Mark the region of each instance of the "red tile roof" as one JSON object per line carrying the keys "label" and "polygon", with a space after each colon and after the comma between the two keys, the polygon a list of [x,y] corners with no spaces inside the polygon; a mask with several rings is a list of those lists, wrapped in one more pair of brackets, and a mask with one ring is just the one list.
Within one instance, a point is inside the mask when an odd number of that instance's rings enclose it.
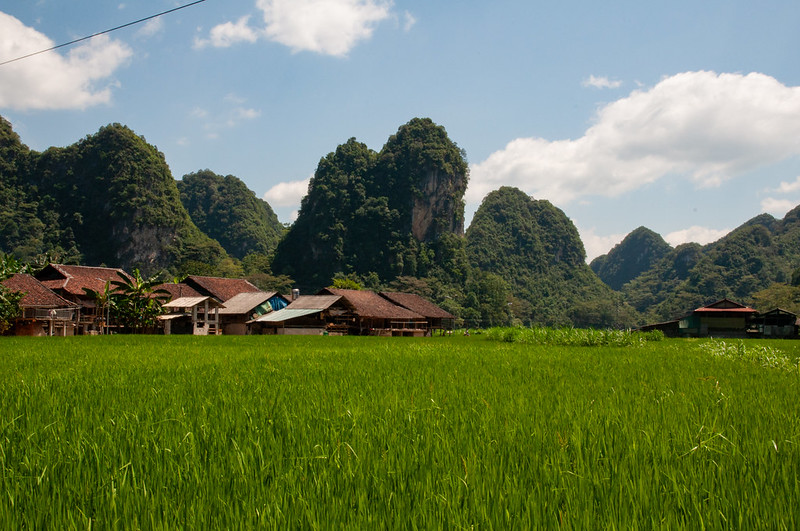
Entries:
{"label": "red tile roof", "polygon": [[419,314],[427,318],[440,319],[453,319],[456,317],[431,302],[416,294],[411,293],[389,292],[381,292],[380,295],[395,304],[403,307]]}
{"label": "red tile roof", "polygon": [[392,303],[374,292],[365,290],[352,290],[327,288],[318,293],[321,295],[328,294],[341,296],[346,302],[359,316],[364,317],[383,319],[424,320],[423,316],[417,313]]}
{"label": "red tile roof", "polygon": [[107,282],[120,280],[119,274],[132,278],[120,268],[95,267],[55,264],[50,264],[37,274],[36,278],[49,289],[56,290],[61,290],[72,295],[85,296],[84,287],[99,292],[103,291]]}
{"label": "red tile roof", "polygon": [[77,305],[68,301],[49,289],[35,278],[28,274],[16,274],[1,282],[1,284],[12,291],[25,293],[20,302],[20,306],[24,308],[68,308],[77,307]]}
{"label": "red tile roof", "polygon": [[241,293],[245,293],[261,291],[260,289],[245,279],[235,279],[215,277],[193,276],[189,276],[183,281],[195,289],[202,295],[210,295],[224,302]]}

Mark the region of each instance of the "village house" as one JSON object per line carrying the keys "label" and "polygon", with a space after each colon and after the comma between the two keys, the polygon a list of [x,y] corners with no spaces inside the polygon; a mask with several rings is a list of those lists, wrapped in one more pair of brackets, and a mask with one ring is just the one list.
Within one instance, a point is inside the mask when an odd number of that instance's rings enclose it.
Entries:
{"label": "village house", "polygon": [[248,322],[270,312],[278,311],[286,307],[289,302],[284,296],[276,292],[269,292],[258,291],[240,293],[227,300],[219,311],[221,321],[222,333],[226,335],[244,335],[248,333]]}
{"label": "village house", "polygon": [[233,297],[241,293],[260,292],[260,289],[245,279],[237,279],[216,277],[196,276],[188,276],[181,283],[190,287],[201,295],[213,297],[219,301],[224,303]]}
{"label": "village house", "polygon": [[348,334],[353,335],[410,336],[419,337],[425,335],[427,330],[427,322],[424,316],[395,304],[372,291],[326,288],[317,295],[333,295],[340,296],[342,301],[349,311]]}
{"label": "village house", "polygon": [[17,273],[1,282],[4,287],[14,292],[25,293],[19,303],[21,315],[13,320],[11,333],[20,336],[69,336],[75,334],[75,324],[79,306],[75,303],[68,301],[48,288],[34,277],[28,274]]}
{"label": "village house", "polygon": [[775,338],[798,338],[797,316],[791,312],[777,308],[765,313],[759,313],[754,309],[727,299],[723,299],[696,309],[679,319],[644,326],[639,329],[645,331],[659,330],[669,337],[711,337],[734,338],[758,337]]}
{"label": "village house", "polygon": [[131,279],[130,275],[121,269],[117,268],[82,266],[57,264],[49,264],[34,276],[42,284],[62,297],[78,306],[76,320],[76,334],[83,334],[100,333],[104,325],[104,318],[102,309],[98,309],[97,302],[94,298],[86,293],[86,288],[102,294],[107,284],[120,280],[120,276]]}
{"label": "village house", "polygon": [[250,334],[287,335],[345,335],[354,319],[351,315],[349,309],[342,301],[342,297],[337,295],[309,295],[303,296],[293,293],[293,300],[284,308],[261,316],[248,322]]}
{"label": "village house", "polygon": [[448,330],[452,331],[455,326],[455,316],[417,294],[397,292],[379,292],[380,296],[397,305],[412,311],[423,316],[426,320],[428,329],[431,334],[436,330],[443,331]]}
{"label": "village house", "polygon": [[755,332],[761,337],[766,338],[798,338],[798,319],[796,314],[779,308],[777,308],[768,312],[759,314],[752,319],[752,324],[755,328]]}

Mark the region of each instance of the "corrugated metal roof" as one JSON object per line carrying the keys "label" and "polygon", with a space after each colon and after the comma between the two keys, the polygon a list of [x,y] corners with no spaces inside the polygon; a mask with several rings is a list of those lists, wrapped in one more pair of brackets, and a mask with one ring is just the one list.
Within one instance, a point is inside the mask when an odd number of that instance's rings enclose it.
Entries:
{"label": "corrugated metal roof", "polygon": [[218,307],[220,308],[224,308],[223,304],[208,296],[203,296],[201,297],[182,297],[171,301],[163,305],[164,308],[190,308],[197,305],[204,304],[207,300],[210,308]]}
{"label": "corrugated metal roof", "polygon": [[290,302],[287,308],[294,309],[314,309],[321,310],[326,309],[341,299],[341,296],[337,295],[303,295]]}
{"label": "corrugated metal roof", "polygon": [[278,293],[276,292],[267,292],[260,291],[254,292],[241,293],[233,297],[225,302],[225,307],[221,309],[219,313],[224,315],[241,314],[247,314],[270,299]]}
{"label": "corrugated metal roof", "polygon": [[431,318],[454,319],[456,317],[431,302],[416,294],[411,293],[391,292],[381,292],[380,295],[393,303],[415,312],[427,318]]}
{"label": "corrugated metal roof", "polygon": [[415,320],[424,320],[423,316],[417,313],[397,305],[385,299],[376,293],[371,291],[363,290],[350,290],[330,288],[325,288],[319,294],[323,294],[340,295],[359,316],[380,319]]}
{"label": "corrugated metal roof", "polygon": [[316,314],[321,312],[321,309],[289,309],[289,307],[263,315],[253,320],[247,322],[251,323],[260,322],[260,323],[273,322],[284,322],[296,318]]}

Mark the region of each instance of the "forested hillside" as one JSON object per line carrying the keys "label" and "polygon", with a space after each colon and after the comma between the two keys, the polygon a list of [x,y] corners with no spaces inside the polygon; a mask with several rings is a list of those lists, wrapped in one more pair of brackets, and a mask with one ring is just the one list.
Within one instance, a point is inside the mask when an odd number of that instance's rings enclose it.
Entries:
{"label": "forested hillside", "polygon": [[162,154],[127,127],[117,124],[110,125],[66,148],[51,148],[41,153],[30,151],[20,143],[7,121],[2,120],[3,152],[2,169],[3,209],[2,250],[25,260],[34,260],[45,253],[60,261],[96,265],[105,264],[154,272],[165,269],[178,270],[184,262],[218,263],[227,255],[219,244],[201,232],[191,221],[180,201],[176,185]]}
{"label": "forested hillside", "polygon": [[[321,159],[304,198],[297,219],[277,248],[273,268],[276,272],[289,275],[304,289],[316,289],[328,285],[337,273],[363,276],[373,274],[382,282],[389,282],[400,276],[427,277],[437,268],[447,268],[455,247],[463,245],[456,241],[463,233],[463,195],[466,189],[468,168],[463,153],[448,137],[444,128],[427,119],[417,118],[404,125],[387,142],[379,154],[352,138]],[[449,271],[463,277],[464,272]]]}
{"label": "forested hillside", "polygon": [[555,325],[623,326],[627,323],[637,323],[636,312],[623,302],[621,297],[600,281],[585,262],[585,251],[575,226],[563,212],[545,200],[535,200],[516,188],[503,187],[486,196],[466,233],[467,253],[471,266],[492,278],[494,282],[503,285],[513,299],[512,305],[517,305],[516,313],[522,321]]}
{"label": "forested hillside", "polygon": [[426,118],[416,118],[399,128],[378,153],[352,137],[320,160],[295,223],[286,231],[270,208],[237,178],[202,170],[175,181],[162,153],[124,125],[112,124],[70,146],[35,152],[26,147],[7,121],[0,117],[0,251],[26,262],[49,260],[90,265],[110,265],[152,273],[245,276],[264,289],[301,288],[306,294],[332,284],[414,292],[434,301],[475,327],[509,323],[592,326],[629,326],[677,317],[703,304],[725,297],[766,309],[779,305],[800,308],[800,206],[781,219],[760,215],[710,245],[687,244],[672,248],[654,231],[640,227],[589,268],[578,232],[563,212],[545,200],[535,200],[516,188],[503,187],[486,196],[465,235],[463,198],[469,177],[465,153],[449,138],[445,129]]}
{"label": "forested hillside", "polygon": [[[662,258],[653,262],[650,267],[640,272],[618,287],[627,301],[653,321],[672,319],[702,305],[725,297],[751,305],[761,300],[761,309],[769,309],[770,303],[763,291],[777,286],[793,283],[793,274],[800,266],[800,207],[788,212],[782,221],[767,214],[760,215],[748,221],[721,239],[708,245],[685,244],[669,250]],[[608,254],[592,263],[601,276],[604,271],[622,271],[635,257],[648,254],[660,242],[652,234],[641,239],[642,232],[638,229]],[[800,280],[795,273],[794,283]]]}
{"label": "forested hillside", "polygon": [[181,202],[188,212],[193,222],[206,234],[220,243],[231,256],[242,259],[249,254],[254,253],[267,255],[273,252],[284,231],[283,226],[268,203],[258,197],[239,179],[233,175],[221,176],[209,170],[204,170],[186,175],[177,183]]}

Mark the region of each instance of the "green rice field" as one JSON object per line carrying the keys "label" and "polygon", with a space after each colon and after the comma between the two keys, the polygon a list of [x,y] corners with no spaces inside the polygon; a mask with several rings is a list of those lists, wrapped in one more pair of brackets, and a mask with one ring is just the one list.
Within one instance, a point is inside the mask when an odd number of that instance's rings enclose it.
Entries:
{"label": "green rice field", "polygon": [[800,341],[616,340],[595,336],[572,342],[570,334],[496,331],[480,335],[425,338],[247,336],[243,337],[129,336],[0,339],[0,529],[383,529],[597,529],[800,529]]}

